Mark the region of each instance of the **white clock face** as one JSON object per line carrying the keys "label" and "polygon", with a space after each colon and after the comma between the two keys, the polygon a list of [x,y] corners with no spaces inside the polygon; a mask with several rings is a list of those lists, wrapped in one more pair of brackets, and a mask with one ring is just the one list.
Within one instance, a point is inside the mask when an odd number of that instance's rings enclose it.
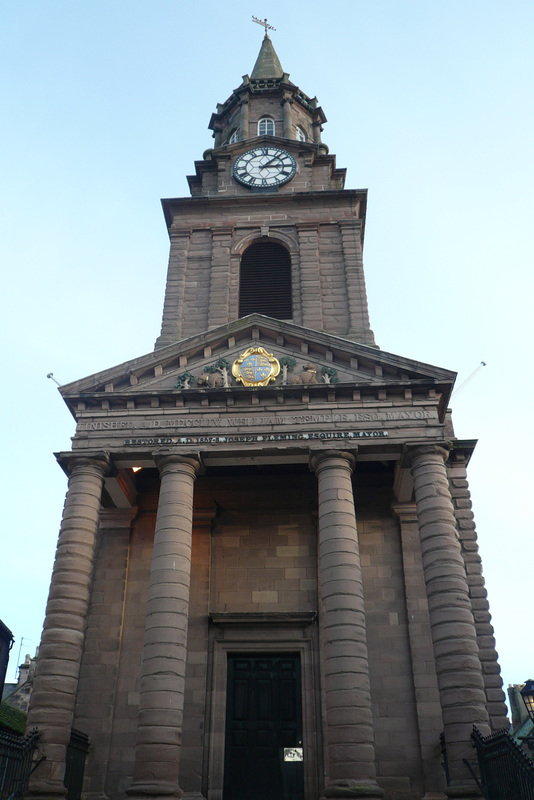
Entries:
{"label": "white clock face", "polygon": [[272,147],[258,147],[244,153],[235,160],[233,167],[233,176],[239,183],[252,188],[265,188],[282,185],[292,179],[296,172],[296,162],[292,155],[283,149]]}

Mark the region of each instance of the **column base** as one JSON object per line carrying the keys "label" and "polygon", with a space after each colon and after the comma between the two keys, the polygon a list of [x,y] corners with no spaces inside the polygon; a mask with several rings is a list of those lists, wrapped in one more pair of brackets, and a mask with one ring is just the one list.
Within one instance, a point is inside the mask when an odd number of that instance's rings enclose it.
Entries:
{"label": "column base", "polygon": [[451,800],[472,800],[476,798],[482,799],[484,796],[478,787],[472,783],[467,784],[458,784],[447,786],[446,795]]}
{"label": "column base", "polygon": [[376,782],[372,780],[353,780],[348,779],[333,782],[326,787],[322,796],[328,800],[332,798],[382,798],[384,795],[384,790],[380,788]]}
{"label": "column base", "polygon": [[132,800],[181,800],[183,796],[183,792],[177,783],[162,783],[148,782],[135,782],[126,792],[127,796]]}
{"label": "column base", "polygon": [[62,781],[51,780],[47,781],[32,780],[30,776],[30,784],[24,796],[30,800],[65,800],[66,796],[67,790]]}
{"label": "column base", "polygon": [[109,796],[103,792],[90,792],[84,793],[84,800],[110,800]]}
{"label": "column base", "polygon": [[54,791],[45,791],[37,789],[35,790],[29,790],[25,793],[24,797],[28,800],[65,800],[67,791],[65,787],[63,787],[63,791],[62,793]]}

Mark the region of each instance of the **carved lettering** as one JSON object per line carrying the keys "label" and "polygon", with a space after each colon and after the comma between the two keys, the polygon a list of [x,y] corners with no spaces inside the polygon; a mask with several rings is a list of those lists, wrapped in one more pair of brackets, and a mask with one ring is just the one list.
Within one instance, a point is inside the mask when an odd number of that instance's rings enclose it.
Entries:
{"label": "carved lettering", "polygon": [[184,429],[190,430],[253,427],[263,429],[270,427],[293,425],[302,426],[313,424],[326,425],[361,423],[418,421],[437,419],[436,409],[412,408],[386,411],[370,410],[363,410],[351,412],[337,412],[313,414],[288,414],[284,416],[269,416],[265,415],[251,416],[190,416],[154,419],[134,418],[115,420],[106,419],[95,421],[79,420],[78,431],[96,431],[128,429],[133,431],[141,429],[170,431]]}
{"label": "carved lettering", "polygon": [[144,437],[125,439],[124,445],[129,446],[171,444],[212,444],[245,443],[294,441],[302,441],[340,439],[386,438],[390,435],[388,431],[372,430],[374,431],[339,431],[304,433],[272,434],[256,435],[200,436],[148,438]]}

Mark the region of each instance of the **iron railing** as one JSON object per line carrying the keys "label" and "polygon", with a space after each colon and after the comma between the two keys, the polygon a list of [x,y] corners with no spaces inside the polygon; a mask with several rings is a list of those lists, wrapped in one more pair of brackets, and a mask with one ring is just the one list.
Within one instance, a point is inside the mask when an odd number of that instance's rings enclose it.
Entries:
{"label": "iron railing", "polygon": [[[34,760],[35,751],[39,738],[39,731],[35,728],[28,735],[23,736],[0,731],[0,800],[16,800],[23,797],[27,790],[30,775],[44,759],[44,755],[39,760]],[[89,748],[89,739],[87,735],[72,728],[69,744],[67,745],[64,782],[67,800],[81,800],[86,755]]]}
{"label": "iron railing", "polygon": [[534,764],[507,731],[503,729],[485,737],[474,726],[472,734],[473,743],[477,753],[480,775],[481,789],[486,800],[534,800]]}
{"label": "iron railing", "polygon": [[39,735],[38,730],[34,729],[28,735],[23,736],[0,731],[0,800],[9,800],[22,797],[27,789],[29,777],[32,771],[32,762]]}

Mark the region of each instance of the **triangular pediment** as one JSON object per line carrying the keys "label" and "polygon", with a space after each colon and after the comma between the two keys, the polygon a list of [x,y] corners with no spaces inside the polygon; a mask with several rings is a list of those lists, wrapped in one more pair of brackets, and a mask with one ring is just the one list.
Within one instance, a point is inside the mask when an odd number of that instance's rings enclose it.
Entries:
{"label": "triangular pediment", "polygon": [[388,390],[433,389],[442,395],[442,405],[445,409],[456,376],[454,372],[409,359],[342,338],[257,314],[253,314],[234,322],[158,349],[153,352],[61,387],[60,392],[74,414],[81,402],[107,402],[111,405],[126,404],[134,398],[157,401],[159,397],[184,396],[201,393],[251,391],[232,375],[231,365],[251,347],[261,347],[282,365],[279,373],[262,391],[282,391],[292,393],[336,391],[361,391],[374,394]]}

